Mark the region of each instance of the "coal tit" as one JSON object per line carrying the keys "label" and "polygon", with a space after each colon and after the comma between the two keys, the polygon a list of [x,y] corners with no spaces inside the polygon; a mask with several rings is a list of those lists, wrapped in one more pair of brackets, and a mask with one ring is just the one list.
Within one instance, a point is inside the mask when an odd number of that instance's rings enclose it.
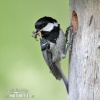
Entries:
{"label": "coal tit", "polygon": [[62,70],[61,69],[61,63],[60,65],[61,59],[62,59],[66,57],[66,40],[67,40],[64,33],[60,27],[60,24],[58,24],[57,20],[54,19],[50,17],[45,17],[47,16],[40,18],[35,24],[35,26],[36,32],[33,32],[34,37],[36,38],[38,34],[39,38],[40,36],[40,41],[41,49],[43,56],[47,64],[48,65],[51,72],[55,77],[56,79],[60,80],[62,79],[65,85],[67,91],[68,93],[68,81],[67,81],[65,76]]}

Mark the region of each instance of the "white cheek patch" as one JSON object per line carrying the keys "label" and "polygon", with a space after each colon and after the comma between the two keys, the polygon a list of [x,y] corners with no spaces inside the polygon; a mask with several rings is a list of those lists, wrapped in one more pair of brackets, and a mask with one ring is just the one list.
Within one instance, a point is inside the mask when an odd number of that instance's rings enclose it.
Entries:
{"label": "white cheek patch", "polygon": [[58,25],[58,23],[49,23],[41,30],[51,32],[49,31],[53,30],[54,26],[57,27]]}
{"label": "white cheek patch", "polygon": [[53,23],[49,23],[41,30],[46,31],[51,31],[52,30],[54,26]]}

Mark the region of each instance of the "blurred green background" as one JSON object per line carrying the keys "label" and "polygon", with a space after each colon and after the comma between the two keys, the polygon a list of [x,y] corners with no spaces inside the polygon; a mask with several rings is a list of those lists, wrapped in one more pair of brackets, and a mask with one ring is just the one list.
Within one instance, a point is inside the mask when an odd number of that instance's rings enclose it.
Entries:
{"label": "blurred green background", "polygon": [[[45,62],[42,56],[40,48],[40,43],[36,41],[35,40],[35,39],[31,37],[33,29],[34,30],[35,30],[34,25],[35,22],[40,18],[44,16],[50,16],[56,19],[60,24],[60,25],[64,32],[65,32],[67,25],[68,27],[69,13],[69,4],[68,0],[0,0],[0,100],[15,100],[16,98],[2,98],[1,96],[6,94],[4,90],[6,89],[10,90],[15,89],[28,89],[31,94],[34,95],[34,98],[18,98],[16,99],[19,100],[65,100],[67,99],[67,95],[66,90],[62,82],[61,81],[57,81],[50,72],[50,71]],[[67,59],[66,59],[62,61],[62,68],[67,78],[67,67],[68,63]]]}

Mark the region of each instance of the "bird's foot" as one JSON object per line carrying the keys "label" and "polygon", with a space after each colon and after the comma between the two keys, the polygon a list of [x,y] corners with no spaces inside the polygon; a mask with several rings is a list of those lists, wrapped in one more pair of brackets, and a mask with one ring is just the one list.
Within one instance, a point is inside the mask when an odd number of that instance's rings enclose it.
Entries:
{"label": "bird's foot", "polygon": [[67,53],[68,49],[70,52],[72,48],[72,46],[74,36],[76,33],[75,31],[75,33],[71,33],[70,40],[68,43],[66,50],[66,55]]}
{"label": "bird's foot", "polygon": [[69,32],[73,26],[72,25],[70,26],[66,29],[65,38],[66,36],[66,43],[68,43],[68,36]]}

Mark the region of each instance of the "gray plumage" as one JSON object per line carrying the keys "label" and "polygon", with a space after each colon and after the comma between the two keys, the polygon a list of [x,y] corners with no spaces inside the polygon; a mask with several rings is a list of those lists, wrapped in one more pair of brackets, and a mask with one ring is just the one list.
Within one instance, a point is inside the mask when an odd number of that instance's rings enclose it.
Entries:
{"label": "gray plumage", "polygon": [[36,32],[33,33],[35,38],[38,34],[40,37],[40,43],[43,56],[46,62],[49,67],[50,70],[55,77],[56,79],[60,80],[62,79],[66,87],[68,93],[68,83],[64,74],[63,75],[63,71],[61,69],[61,63],[60,65],[61,59],[62,59],[66,57],[66,40],[65,36],[63,32],[60,28],[60,26],[55,19],[54,19],[50,17],[42,17],[44,18],[40,18],[35,24]]}
{"label": "gray plumage", "polygon": [[50,45],[50,49],[46,49],[42,51],[43,56],[52,73],[55,77],[57,79],[61,80],[62,79],[66,87],[68,93],[68,83],[65,76],[62,71],[61,68],[61,63],[60,65],[61,59],[62,59],[66,57],[66,39],[64,34],[62,30],[59,30],[59,34],[60,33],[58,38],[57,39],[56,44],[46,40],[44,40],[42,37],[41,41],[45,41],[43,44],[41,42],[41,46],[47,43],[51,44]]}

